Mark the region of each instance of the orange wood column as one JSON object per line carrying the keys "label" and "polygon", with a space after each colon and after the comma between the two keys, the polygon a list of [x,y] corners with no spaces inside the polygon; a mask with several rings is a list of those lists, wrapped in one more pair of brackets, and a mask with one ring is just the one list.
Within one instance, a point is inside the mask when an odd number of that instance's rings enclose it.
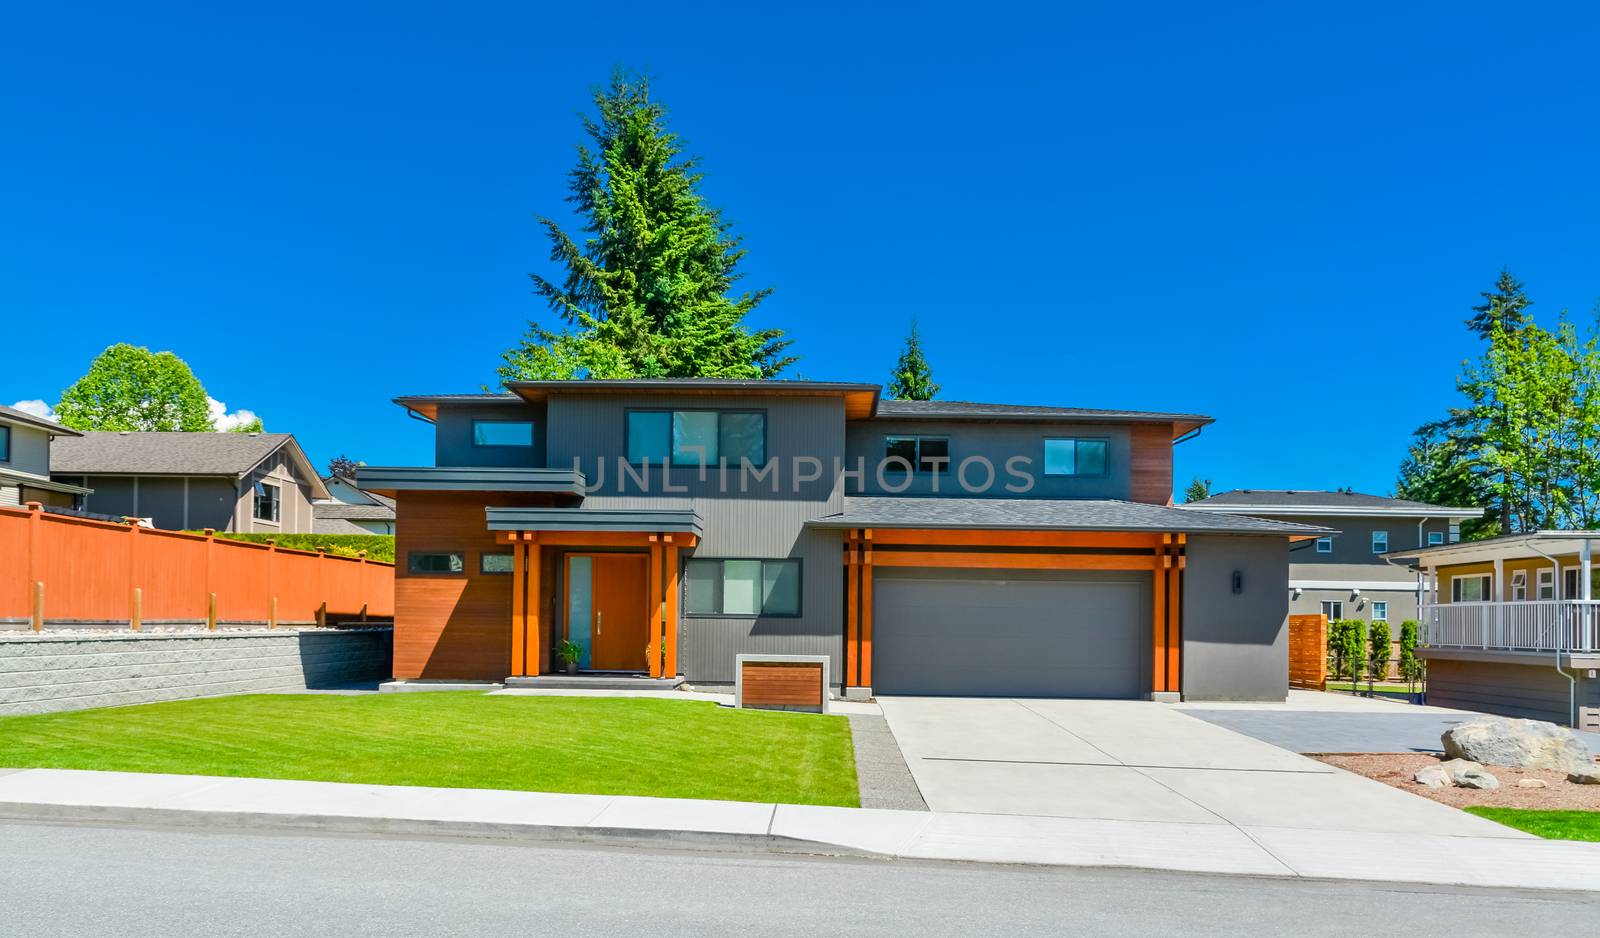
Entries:
{"label": "orange wood column", "polygon": [[853,530],[849,533],[844,553],[846,581],[846,663],[843,684],[848,687],[859,686],[859,636],[858,631],[859,585],[856,551],[857,532]]}
{"label": "orange wood column", "polygon": [[665,648],[665,676],[671,678],[676,677],[679,673],[678,665],[679,619],[678,609],[679,595],[679,548],[673,544],[668,544],[665,554],[666,568],[666,586],[664,610]]}
{"label": "orange wood column", "polygon": [[1162,542],[1156,549],[1156,560],[1153,576],[1152,681],[1151,688],[1153,693],[1167,691],[1166,665],[1167,661],[1166,647],[1167,591],[1168,575],[1167,564],[1171,562],[1166,550],[1171,535],[1164,535]]}
{"label": "orange wood column", "polygon": [[872,529],[865,529],[861,565],[861,618],[860,687],[872,687],[873,639],[873,572]]}
{"label": "orange wood column", "polygon": [[542,585],[542,550],[536,538],[531,543],[523,544],[519,554],[525,553],[524,564],[526,568],[526,598],[524,602],[525,665],[524,673],[530,676],[539,676],[549,653],[546,641],[546,618],[543,614]]}
{"label": "orange wood column", "polygon": [[1181,673],[1182,621],[1181,585],[1186,564],[1185,535],[1178,534],[1180,550],[1170,571],[1170,584],[1168,592],[1168,644],[1167,681],[1169,691],[1178,692],[1182,689]]}
{"label": "orange wood column", "polygon": [[649,602],[649,639],[647,643],[648,661],[648,670],[651,677],[662,677],[662,545],[659,536],[651,535],[649,550],[648,592]]}
{"label": "orange wood column", "polygon": [[510,624],[511,642],[509,675],[514,676],[526,676],[527,644],[527,625],[525,605],[526,568],[526,547],[520,540],[511,543],[513,558],[513,568],[511,598],[511,620]]}

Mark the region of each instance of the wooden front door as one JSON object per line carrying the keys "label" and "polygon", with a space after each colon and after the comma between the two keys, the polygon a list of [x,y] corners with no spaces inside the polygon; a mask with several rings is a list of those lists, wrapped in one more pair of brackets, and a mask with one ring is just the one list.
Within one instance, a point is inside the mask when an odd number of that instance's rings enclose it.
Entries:
{"label": "wooden front door", "polygon": [[646,644],[648,639],[647,556],[635,554],[592,554],[592,619],[590,667],[595,670],[640,670],[647,666]]}

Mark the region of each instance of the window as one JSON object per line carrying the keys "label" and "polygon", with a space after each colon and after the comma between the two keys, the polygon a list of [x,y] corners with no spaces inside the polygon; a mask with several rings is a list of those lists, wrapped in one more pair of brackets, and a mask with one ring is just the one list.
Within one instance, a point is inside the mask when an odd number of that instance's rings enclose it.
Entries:
{"label": "window", "polygon": [[509,574],[514,572],[514,560],[512,552],[481,552],[480,557],[480,573],[487,575]]}
{"label": "window", "polygon": [[1106,475],[1107,441],[1103,439],[1045,439],[1044,444],[1044,471],[1046,476],[1102,476]]}
{"label": "window", "polygon": [[1372,621],[1388,621],[1388,602],[1384,601],[1374,601],[1372,604]]}
{"label": "window", "polygon": [[908,465],[917,473],[948,473],[950,468],[949,451],[949,439],[944,437],[888,436],[885,439],[885,468],[890,471],[903,473]]}
{"label": "window", "polygon": [[796,560],[721,560],[697,559],[685,563],[684,612],[690,615],[738,615],[797,616],[800,612],[800,562]]}
{"label": "window", "polygon": [[1448,539],[1449,543],[1459,543],[1461,535],[1459,523],[1452,522],[1449,527],[1449,534]]}
{"label": "window", "polygon": [[1330,535],[1316,538],[1316,552],[1320,554],[1327,554],[1332,553],[1333,545],[1333,539]]}
{"label": "window", "polygon": [[1555,600],[1555,570],[1550,568],[1538,570],[1538,600]]}
{"label": "window", "polygon": [[1569,568],[1563,571],[1563,599],[1572,600],[1581,598],[1580,589],[1580,568]]}
{"label": "window", "polygon": [[1513,571],[1511,582],[1512,600],[1517,601],[1525,601],[1528,597],[1528,580],[1527,571],[1523,570]]}
{"label": "window", "polygon": [[0,461],[10,461],[11,428],[8,426],[0,426]]}
{"label": "window", "polygon": [[414,574],[455,575],[465,573],[464,554],[457,552],[413,552],[408,555],[408,572]]}
{"label": "window", "polygon": [[1372,534],[1372,553],[1377,554],[1387,553],[1388,549],[1388,531],[1376,530]]}
{"label": "window", "polygon": [[716,464],[719,459],[737,467],[745,459],[756,465],[765,464],[765,414],[757,412],[715,411],[632,411],[627,414],[627,453],[629,462],[635,464],[645,463],[683,465]]}
{"label": "window", "polygon": [[473,445],[479,447],[531,447],[534,443],[533,423],[528,421],[504,421],[472,420]]}
{"label": "window", "polygon": [[1489,600],[1491,596],[1491,576],[1488,574],[1453,577],[1451,581],[1451,602],[1480,602]]}
{"label": "window", "polygon": [[280,490],[278,485],[262,482],[255,482],[254,487],[252,510],[253,518],[274,523],[279,521],[280,515]]}
{"label": "window", "polygon": [[1321,601],[1321,613],[1330,622],[1337,621],[1343,618],[1343,606],[1342,601]]}
{"label": "window", "polygon": [[1428,546],[1435,546],[1442,545],[1445,540],[1445,532],[1433,531],[1427,533],[1427,542]]}

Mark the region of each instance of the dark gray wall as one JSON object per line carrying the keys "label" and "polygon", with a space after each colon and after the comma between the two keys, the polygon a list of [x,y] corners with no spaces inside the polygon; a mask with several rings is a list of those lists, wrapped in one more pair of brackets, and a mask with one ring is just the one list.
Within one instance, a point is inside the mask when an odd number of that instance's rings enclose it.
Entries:
{"label": "dark gray wall", "polygon": [[[1427,701],[1430,705],[1477,711],[1519,718],[1539,720],[1571,725],[1569,713],[1572,689],[1567,679],[1555,670],[1553,656],[1540,663],[1526,665],[1501,662],[1460,660],[1427,655]],[[1588,712],[1600,707],[1600,680],[1587,678],[1585,669],[1574,673],[1579,681],[1576,700],[1582,716],[1593,718]]]}
{"label": "dark gray wall", "polygon": [[1427,531],[1440,532],[1448,541],[1449,521],[1443,518],[1424,522],[1421,538],[1424,543],[1419,545],[1418,517],[1396,517],[1379,518],[1343,517],[1272,516],[1241,510],[1239,514],[1249,514],[1324,527],[1340,532],[1333,536],[1332,553],[1317,553],[1314,541],[1298,542],[1291,547],[1291,562],[1297,565],[1328,564],[1361,564],[1405,573],[1404,568],[1396,567],[1372,552],[1371,540],[1374,530],[1387,530],[1391,551],[1425,546]]}
{"label": "dark gray wall", "polygon": [[[547,428],[544,406],[530,404],[479,404],[475,405],[447,405],[438,408],[435,423],[435,465],[441,467],[545,467]],[[530,447],[483,447],[473,446],[473,420],[531,420],[534,425],[534,445]]]}
{"label": "dark gray wall", "polygon": [[[740,397],[732,410],[762,409],[767,415],[767,455],[777,466],[777,494],[770,479],[758,480],[730,467],[725,477],[712,467],[702,480],[699,467],[651,467],[646,491],[630,477],[618,479],[617,460],[626,457],[625,413],[632,408],[713,409],[714,397],[665,395],[636,398],[602,395],[561,395],[548,402],[548,454],[550,467],[572,467],[575,457],[594,490],[582,503],[588,508],[691,507],[701,516],[705,532],[692,557],[735,559],[798,558],[802,563],[802,614],[797,617],[680,617],[680,667],[690,682],[732,683],[735,656],[740,653],[830,654],[833,675],[843,675],[843,574],[840,533],[804,530],[806,520],[842,510],[842,492],[833,475],[833,460],[842,460],[845,431],[843,401],[833,397]],[[820,479],[795,484],[794,458],[815,456],[823,465]],[[681,492],[665,492],[665,485],[682,488]]]}
{"label": "dark gray wall", "polygon": [[[184,513],[184,479],[148,475],[138,477],[136,493],[133,476],[87,476],[84,482],[95,491],[86,499],[85,509],[100,514],[151,518],[154,527],[170,530],[197,530],[209,527],[221,531],[235,530],[236,510],[241,496],[237,484],[227,478],[193,477],[188,480],[188,513]],[[243,509],[246,513],[251,509],[247,502]]]}
{"label": "dark gray wall", "polygon": [[[1282,537],[1218,536],[1189,536],[1187,566],[1183,579],[1182,631],[1183,635],[1183,695],[1186,700],[1284,700],[1287,692],[1287,541]],[[1232,592],[1232,576],[1236,570],[1243,575],[1243,592]]]}
{"label": "dark gray wall", "polygon": [[[948,437],[952,470],[938,478],[938,494],[998,497],[1085,498],[1129,499],[1131,491],[1130,434],[1126,427],[1086,425],[900,421],[851,421],[847,430],[846,457],[851,468],[864,459],[866,470],[863,481],[847,483],[850,494],[934,494],[935,479],[929,474],[917,474],[903,491],[904,474],[886,474],[881,485],[878,469],[884,459],[884,437],[916,435]],[[1044,439],[1065,437],[1107,439],[1107,473],[1099,478],[1044,476]],[[960,486],[956,469],[969,457],[983,457],[994,467],[995,479],[989,489],[972,492]],[[1017,456],[1027,457],[1031,462],[1018,468],[1034,482],[1031,492],[1007,491],[1006,486],[1023,484],[1007,471],[1007,460]],[[987,481],[987,473],[976,464],[966,473],[970,487],[980,487]]]}

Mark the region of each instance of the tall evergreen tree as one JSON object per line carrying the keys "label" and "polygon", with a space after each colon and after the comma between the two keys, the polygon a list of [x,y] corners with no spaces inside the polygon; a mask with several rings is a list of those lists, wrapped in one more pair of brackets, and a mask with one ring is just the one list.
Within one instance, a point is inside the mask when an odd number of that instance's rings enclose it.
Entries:
{"label": "tall evergreen tree", "polygon": [[916,320],[913,316],[909,334],[891,376],[888,389],[890,399],[926,401],[934,399],[941,387],[933,382],[931,369],[922,350]]}
{"label": "tall evergreen tree", "polygon": [[1212,480],[1205,480],[1195,477],[1185,489],[1185,503],[1191,503],[1201,501],[1210,497]]}
{"label": "tall evergreen tree", "polygon": [[1475,315],[1465,323],[1478,335],[1486,341],[1497,324],[1508,332],[1514,332],[1529,321],[1525,311],[1532,304],[1524,290],[1524,285],[1514,277],[1508,269],[1503,268],[1498,277],[1494,289],[1480,293],[1484,300],[1482,304],[1472,307]]}
{"label": "tall evergreen tree", "polygon": [[[1395,493],[1397,498],[1450,507],[1487,507],[1490,503],[1490,495],[1481,477],[1473,471],[1459,442],[1436,423],[1417,429],[1400,468]],[[1491,512],[1481,519],[1467,519],[1460,525],[1463,540],[1473,540],[1497,535],[1501,531],[1498,515]]]}
{"label": "tall evergreen tree", "polygon": [[504,353],[501,380],[642,377],[710,377],[771,378],[796,359],[783,355],[789,344],[779,329],[751,330],[743,318],[772,292],[768,289],[734,295],[738,264],[746,252],[718,210],[707,205],[696,189],[703,178],[693,158],[684,158],[678,137],[665,128],[666,108],[651,98],[647,79],[619,71],[592,96],[597,115],[581,117],[590,143],[579,145],[577,166],[569,173],[569,202],[584,220],[582,245],[550,218],[539,218],[552,243],[551,259],[566,268],[560,282],[532,273],[533,286],[568,328],[554,330],[532,321],[518,345]]}

